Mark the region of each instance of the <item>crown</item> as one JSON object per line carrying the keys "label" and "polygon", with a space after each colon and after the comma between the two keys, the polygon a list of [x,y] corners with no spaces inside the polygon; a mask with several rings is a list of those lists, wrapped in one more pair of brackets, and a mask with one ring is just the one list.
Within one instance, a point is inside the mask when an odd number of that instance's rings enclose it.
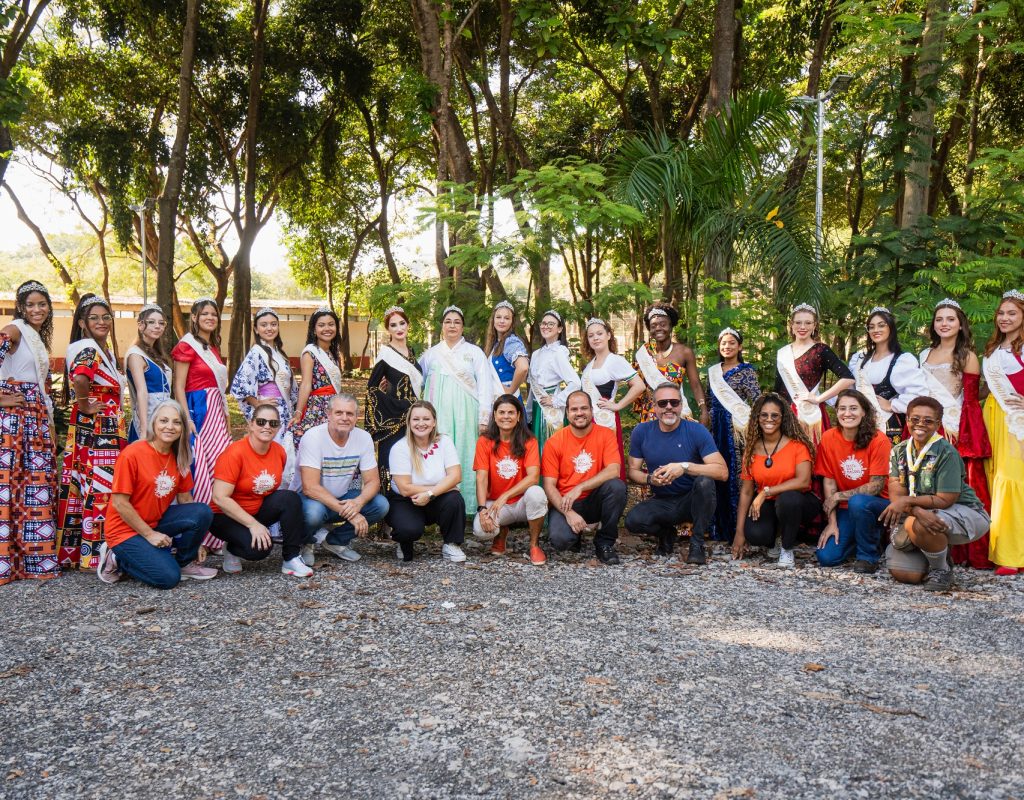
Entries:
{"label": "crown", "polygon": [[209,296],[201,296],[203,297],[196,298],[193,302],[193,307],[203,304],[211,304],[219,308],[218,304],[214,298]]}
{"label": "crown", "polygon": [[882,306],[874,306],[869,312],[869,317],[878,313],[891,314],[890,310],[886,307]]}
{"label": "crown", "polygon": [[386,320],[391,314],[398,313],[405,314],[404,308],[397,305],[393,305],[384,310],[382,317]]}
{"label": "crown", "polygon": [[598,324],[603,326],[608,327],[606,322],[602,319],[598,318],[588,318],[586,325],[586,329],[593,325]]}
{"label": "crown", "polygon": [[459,314],[464,320],[464,314],[462,309],[456,305],[449,305],[443,309],[442,318],[451,312],[455,312]]}
{"label": "crown", "polygon": [[543,313],[542,318],[549,315],[555,317],[561,324],[562,320],[562,317],[555,309],[549,309]]}
{"label": "crown", "polygon": [[1014,299],[1019,301],[1024,302],[1024,293],[1014,289],[1006,291],[1002,296],[1002,299]]}
{"label": "crown", "polygon": [[662,308],[658,307],[653,307],[647,314],[647,321],[650,322],[654,317],[663,316],[669,318],[668,312]]}
{"label": "crown", "polygon": [[333,314],[334,313],[333,309],[330,305],[326,304],[322,304],[313,312],[318,314],[323,313],[329,313]]}
{"label": "crown", "polygon": [[512,304],[507,300],[502,300],[493,307],[495,311],[501,308],[506,308],[514,312],[514,308]]}
{"label": "crown", "polygon": [[144,314],[154,311],[158,311],[163,315],[163,308],[159,304],[153,303],[149,303],[142,306],[138,313],[139,318]]}
{"label": "crown", "polygon": [[109,303],[102,297],[94,294],[93,296],[81,301],[80,302],[78,308],[83,309],[93,306],[91,305],[101,304],[105,306],[109,309]]}
{"label": "crown", "polygon": [[792,307],[790,314],[792,316],[799,312],[805,311],[813,314],[817,317],[818,313],[814,306],[806,303],[801,303]]}
{"label": "crown", "polygon": [[269,307],[264,307],[259,309],[254,316],[254,322],[263,316],[269,315],[273,316],[279,320],[279,316],[273,308]]}
{"label": "crown", "polygon": [[43,284],[37,281],[28,281],[19,287],[17,291],[17,297],[20,298],[32,292],[39,292],[49,297],[48,291]]}
{"label": "crown", "polygon": [[742,335],[735,329],[731,327],[726,327],[720,331],[717,338],[718,338],[719,342],[723,336],[728,335],[733,335],[740,343],[742,340]]}
{"label": "crown", "polygon": [[935,308],[936,309],[943,307],[951,307],[962,311],[961,305],[955,300],[950,298],[946,298],[936,303]]}

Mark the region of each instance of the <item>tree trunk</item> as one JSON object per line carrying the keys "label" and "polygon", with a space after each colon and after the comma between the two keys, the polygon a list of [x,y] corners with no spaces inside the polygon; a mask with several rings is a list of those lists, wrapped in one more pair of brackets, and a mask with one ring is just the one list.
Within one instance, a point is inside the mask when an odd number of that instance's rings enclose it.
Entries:
{"label": "tree trunk", "polygon": [[18,198],[9,185],[5,183],[3,185],[14,204],[18,218],[24,224],[32,231],[44,256],[54,268],[64,287],[71,302],[77,305],[80,295],[76,286],[65,266],[51,249],[42,231],[36,223],[29,218]]}
{"label": "tree trunk", "polygon": [[709,89],[705,113],[709,118],[717,113],[729,102],[733,81],[736,41],[737,19],[737,0],[716,0],[714,19]]}

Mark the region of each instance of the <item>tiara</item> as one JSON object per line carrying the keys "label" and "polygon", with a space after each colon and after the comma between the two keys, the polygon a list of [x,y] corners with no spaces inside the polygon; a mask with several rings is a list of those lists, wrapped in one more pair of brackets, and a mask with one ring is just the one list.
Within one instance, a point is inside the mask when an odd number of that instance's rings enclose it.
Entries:
{"label": "tiara", "polygon": [[552,316],[556,318],[561,324],[562,320],[562,316],[554,309],[548,309],[550,310],[545,311],[542,317],[547,316]]}
{"label": "tiara", "polygon": [[17,296],[19,298],[32,292],[39,292],[45,295],[49,296],[48,290],[46,288],[43,284],[37,281],[28,281],[19,288],[17,292]]}
{"label": "tiara", "polygon": [[257,320],[262,316],[271,315],[278,319],[280,319],[278,314],[273,308],[269,307],[264,307],[259,309],[254,316],[254,321]]}
{"label": "tiara", "polygon": [[731,335],[735,337],[738,341],[742,341],[742,335],[738,331],[731,327],[726,327],[720,331],[717,338],[718,338],[719,342],[723,336],[727,335]]}
{"label": "tiara", "polygon": [[163,315],[163,308],[159,304],[153,303],[149,303],[142,306],[139,311],[137,315],[141,317],[142,315],[152,311],[158,311]]}
{"label": "tiara", "polygon": [[799,312],[804,311],[810,312],[816,316],[818,315],[816,308],[812,305],[805,303],[801,303],[792,307],[790,314],[792,316]]}
{"label": "tiara", "polygon": [[383,319],[387,319],[391,314],[398,313],[405,314],[404,308],[400,306],[396,305],[392,305],[386,309],[383,313]]}
{"label": "tiara", "polygon": [[942,307],[951,307],[962,311],[961,305],[955,300],[950,298],[946,298],[935,304],[935,309]]}
{"label": "tiara", "polygon": [[669,318],[669,313],[662,308],[658,307],[654,307],[648,312],[647,317],[649,323],[653,317],[662,316]]}
{"label": "tiara", "polygon": [[329,313],[333,314],[334,312],[333,308],[328,304],[325,303],[320,305],[315,311],[316,314],[323,313]]}
{"label": "tiara", "polygon": [[102,297],[94,294],[93,296],[81,301],[80,302],[78,308],[83,309],[90,307],[97,304],[101,304],[105,306],[109,309],[110,307],[108,302]]}
{"label": "tiara", "polygon": [[442,313],[442,318],[452,311],[457,312],[464,320],[464,314],[461,308],[456,305],[450,305],[445,307]]}
{"label": "tiara", "polygon": [[593,325],[598,324],[603,326],[608,327],[606,322],[602,319],[598,318],[589,318],[586,324],[586,329]]}
{"label": "tiara", "polygon": [[514,312],[514,306],[507,300],[502,300],[493,307],[495,311],[501,308],[506,308]]}
{"label": "tiara", "polygon": [[1018,290],[1013,289],[1009,290],[1002,295],[1002,299],[1013,299],[1024,302],[1024,294]]}
{"label": "tiara", "polygon": [[874,306],[869,312],[869,316],[879,313],[891,314],[890,310],[886,307],[882,306]]}
{"label": "tiara", "polygon": [[220,308],[219,307],[216,301],[213,297],[207,296],[201,296],[203,297],[196,298],[193,302],[193,307],[198,305],[207,303],[212,304],[216,307]]}

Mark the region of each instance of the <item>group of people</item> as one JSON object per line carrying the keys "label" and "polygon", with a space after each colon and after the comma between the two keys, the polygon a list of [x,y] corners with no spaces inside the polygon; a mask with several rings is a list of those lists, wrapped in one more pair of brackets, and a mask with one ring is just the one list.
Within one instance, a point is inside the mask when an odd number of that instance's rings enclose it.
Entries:
{"label": "group of people", "polygon": [[[750,545],[766,547],[782,568],[792,566],[800,539],[815,543],[819,564],[832,567],[851,560],[856,572],[876,572],[883,548],[891,575],[938,591],[950,588],[954,561],[1011,575],[1024,568],[1024,535],[1013,519],[1024,510],[1024,293],[1008,291],[997,304],[994,333],[979,361],[967,318],[953,299],[935,305],[929,347],[916,357],[900,348],[894,315],[879,306],[868,314],[866,346],[847,363],[819,338],[819,312],[805,303],[791,309],[788,343],[777,352],[774,392],[762,393],[756,368],[743,360],[743,334],[730,327],[718,334],[718,357],[702,383],[693,351],[673,338],[679,314],[668,304],[655,304],[644,315],[649,337],[627,361],[607,321],[591,318],[584,327],[582,372],[572,364],[562,317],[552,309],[538,321],[543,344],[531,352],[519,334],[515,307],[503,300],[492,309],[483,349],[465,340],[463,310],[451,305],[441,313],[441,340],[417,358],[409,342],[409,317],[398,305],[387,309],[382,320],[388,338],[371,371],[361,429],[359,401],[341,390],[340,322],[326,306],[311,316],[296,376],[282,347],[277,313],[266,307],[253,316],[256,341],[230,382],[220,351],[220,310],[210,297],[192,305],[188,331],[168,355],[162,345],[167,319],[160,306],[146,305],[138,315],[138,338],[119,365],[108,347],[114,316],[103,297],[83,295],[73,315],[61,400],[71,408],[60,471],[48,372],[54,313],[44,285],[32,280],[17,288],[15,320],[0,332],[0,467],[10,491],[0,497],[0,581],[54,577],[60,569],[93,568],[106,583],[127,574],[160,588],[217,575],[205,556],[220,551],[226,574],[267,556],[280,539],[284,574],[310,576],[318,548],[348,562],[361,558],[352,541],[379,522],[395,542],[397,559],[411,561],[427,525],[439,526],[444,559],[460,563],[469,515],[472,535],[503,555],[512,525],[529,529],[528,560],[545,564],[544,527],[550,551],[580,550],[590,534],[597,559],[612,565],[629,482],[641,487],[641,498],[624,517],[626,530],[654,538],[658,556],[673,556],[681,527],[689,528],[688,563],[705,564],[709,539],[731,542],[733,557],[742,558]],[[226,401],[230,392],[248,420],[246,436],[232,443]],[[639,418],[625,452],[621,412],[632,405]],[[979,400],[982,371],[989,394],[983,412]],[[131,399],[131,423],[126,426],[125,388]],[[835,405],[836,428],[825,406]]]}

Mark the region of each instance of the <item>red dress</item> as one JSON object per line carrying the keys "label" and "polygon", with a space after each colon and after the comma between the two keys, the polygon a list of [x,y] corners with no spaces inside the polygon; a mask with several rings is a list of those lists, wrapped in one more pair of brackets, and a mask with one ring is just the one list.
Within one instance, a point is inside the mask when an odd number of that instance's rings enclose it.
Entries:
{"label": "red dress", "polygon": [[[957,449],[965,463],[967,481],[984,505],[987,511],[991,513],[991,501],[983,461],[991,456],[991,447],[979,400],[980,375],[963,374],[963,396],[959,438],[957,444]],[[994,565],[989,559],[989,535],[987,532],[983,537],[966,545],[951,546],[951,556],[954,563],[971,566],[976,569],[993,569]]]}

